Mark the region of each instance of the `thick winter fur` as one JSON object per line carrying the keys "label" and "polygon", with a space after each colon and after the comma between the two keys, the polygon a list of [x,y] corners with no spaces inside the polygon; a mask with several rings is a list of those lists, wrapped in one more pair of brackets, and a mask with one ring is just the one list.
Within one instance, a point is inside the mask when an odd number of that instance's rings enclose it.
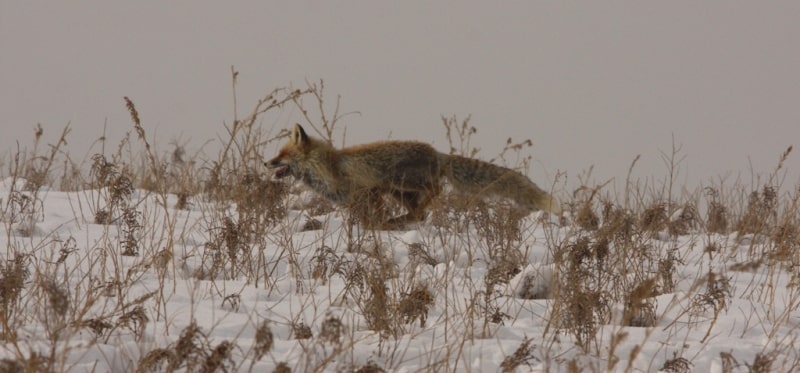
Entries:
{"label": "thick winter fur", "polygon": [[[385,141],[338,149],[323,141],[308,136],[299,124],[292,130],[289,141],[275,157],[264,164],[275,172],[275,177],[280,178],[291,175],[301,180],[316,192],[335,203],[347,206],[366,225],[372,227],[396,227],[425,218],[425,210],[442,189],[442,179],[446,179],[456,191],[480,197],[502,197],[511,199],[527,212],[541,210],[557,213],[561,212],[558,202],[526,177],[518,172],[475,159],[441,153],[426,143],[411,141]],[[382,203],[384,195],[389,195],[400,203],[407,211],[407,215],[387,220]]]}

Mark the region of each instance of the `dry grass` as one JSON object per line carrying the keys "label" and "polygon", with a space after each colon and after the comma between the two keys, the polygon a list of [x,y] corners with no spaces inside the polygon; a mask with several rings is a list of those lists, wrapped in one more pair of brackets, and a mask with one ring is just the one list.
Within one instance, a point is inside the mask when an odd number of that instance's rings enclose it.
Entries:
{"label": "dry grass", "polygon": [[[416,241],[347,224],[340,208],[267,176],[260,164],[282,135],[265,132],[259,120],[293,106],[319,135],[332,142],[340,119],[338,99],[332,116],[327,114],[322,82],[301,89],[277,88],[258,101],[248,116],[231,121],[216,157],[191,156],[176,142],[162,155],[150,141],[133,99],[124,98],[136,136],[126,136],[113,151],[96,153],[85,165],[77,165],[60,151],[70,130],[67,126],[48,149],[41,144],[47,135],[37,126],[31,150],[17,151],[7,164],[9,193],[0,197],[0,218],[8,244],[0,265],[0,338],[4,347],[0,371],[64,371],[72,367],[72,349],[120,343],[136,347],[125,367],[140,372],[204,371],[391,371],[409,361],[402,343],[444,325],[443,343],[421,353],[429,371],[470,370],[465,364],[471,345],[494,338],[520,321],[537,320],[542,333],[512,346],[495,368],[507,372],[529,369],[588,371],[631,371],[654,330],[701,330],[701,344],[712,344],[719,335],[718,325],[737,300],[746,299],[767,309],[764,328],[792,328],[792,309],[800,305],[800,240],[798,206],[800,191],[778,185],[776,176],[754,189],[716,185],[677,197],[674,183],[682,157],[679,145],[663,156],[668,172],[662,186],[642,186],[628,179],[623,196],[612,195],[605,184],[580,186],[565,203],[571,210],[564,217],[524,216],[507,201],[487,201],[447,192],[436,202]],[[59,237],[42,231],[45,187],[72,191],[81,197],[72,206],[76,227],[91,226],[101,232],[90,244],[77,237]],[[789,371],[799,366],[794,340],[773,340],[761,353],[749,357],[721,351],[719,361],[722,371]],[[451,152],[474,157],[480,152],[471,143],[478,130],[466,120],[442,117]],[[214,312],[250,315],[249,327],[232,335],[218,336],[225,325],[200,322],[195,307],[216,307]],[[650,368],[671,372],[691,372],[694,357],[679,347],[665,349],[658,357],[651,355]],[[533,143],[509,139],[504,150],[491,160],[525,171],[531,163],[525,151]],[[681,272],[692,249],[686,242],[703,243],[703,261],[696,274]],[[177,310],[171,301],[179,297],[189,297],[192,310]],[[735,273],[757,273],[752,284],[735,283]],[[360,356],[355,346],[374,345],[374,356]],[[293,298],[291,311],[278,308],[275,299]],[[31,328],[42,335],[34,350],[29,338]],[[782,153],[776,175],[792,148]],[[787,293],[776,293],[778,285],[791,287]],[[155,278],[157,289],[142,286]],[[200,218],[188,225],[190,213]]]}

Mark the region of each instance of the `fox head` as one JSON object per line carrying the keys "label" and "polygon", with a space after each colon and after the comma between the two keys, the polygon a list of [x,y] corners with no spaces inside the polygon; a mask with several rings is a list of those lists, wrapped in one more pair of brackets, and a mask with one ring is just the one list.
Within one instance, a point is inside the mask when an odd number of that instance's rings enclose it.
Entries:
{"label": "fox head", "polygon": [[295,175],[294,164],[298,161],[298,157],[305,153],[310,142],[310,138],[299,124],[296,124],[290,134],[290,138],[288,143],[282,147],[277,156],[270,160],[264,163],[267,168],[274,169],[274,174],[275,178],[282,178],[291,175]]}

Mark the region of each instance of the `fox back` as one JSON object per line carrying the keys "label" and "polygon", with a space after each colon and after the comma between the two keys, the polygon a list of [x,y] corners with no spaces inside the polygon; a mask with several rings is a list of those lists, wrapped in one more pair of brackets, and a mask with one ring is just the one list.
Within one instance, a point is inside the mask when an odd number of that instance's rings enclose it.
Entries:
{"label": "fox back", "polygon": [[291,133],[289,142],[281,149],[276,157],[265,163],[268,168],[275,169],[275,178],[282,178],[290,175],[301,180],[313,190],[337,203],[350,203],[352,197],[359,197],[358,193],[371,191],[390,192],[394,190],[403,191],[424,191],[437,186],[441,173],[438,160],[438,152],[428,144],[411,141],[386,141],[350,147],[338,150],[326,142],[308,136],[300,125],[296,125]]}

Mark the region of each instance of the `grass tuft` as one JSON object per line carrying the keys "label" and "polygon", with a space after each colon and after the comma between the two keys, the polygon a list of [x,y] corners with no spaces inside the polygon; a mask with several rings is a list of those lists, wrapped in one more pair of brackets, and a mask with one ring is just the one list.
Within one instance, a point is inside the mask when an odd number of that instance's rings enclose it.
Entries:
{"label": "grass tuft", "polygon": [[[795,371],[800,366],[795,311],[800,305],[800,188],[783,184],[782,170],[792,148],[781,153],[778,165],[766,181],[747,186],[720,181],[693,191],[677,183],[683,158],[680,144],[661,156],[667,169],[664,180],[627,180],[618,192],[609,181],[595,186],[588,175],[579,175],[574,193],[562,196],[560,180],[551,186],[568,211],[560,217],[539,213],[524,216],[510,200],[486,200],[454,192],[446,185],[424,221],[403,231],[375,231],[368,221],[349,220],[347,209],[266,173],[262,163],[287,133],[270,133],[263,123],[284,123],[288,112],[301,118],[320,137],[332,143],[341,136],[339,102],[324,101],[322,81],[300,89],[289,87],[269,91],[242,117],[237,106],[213,155],[174,140],[164,149],[146,135],[147,122],[129,97],[123,99],[133,124],[132,131],[113,146],[103,134],[90,158],[77,165],[64,151],[69,125],[49,144],[43,126],[34,127],[32,147],[1,158],[4,173],[0,179],[0,238],[4,248],[0,264],[0,371],[133,371],[137,372],[332,371],[378,372],[391,371],[645,371],[686,372],[717,367],[723,372]],[[508,140],[499,155],[484,157],[473,144],[479,130],[468,118],[442,117],[450,153],[481,158],[524,172],[531,167],[530,140]],[[723,338],[750,341],[758,335],[758,348],[741,343],[715,355]],[[402,207],[385,200],[391,214],[403,214]],[[232,69],[234,97],[239,73]]]}

